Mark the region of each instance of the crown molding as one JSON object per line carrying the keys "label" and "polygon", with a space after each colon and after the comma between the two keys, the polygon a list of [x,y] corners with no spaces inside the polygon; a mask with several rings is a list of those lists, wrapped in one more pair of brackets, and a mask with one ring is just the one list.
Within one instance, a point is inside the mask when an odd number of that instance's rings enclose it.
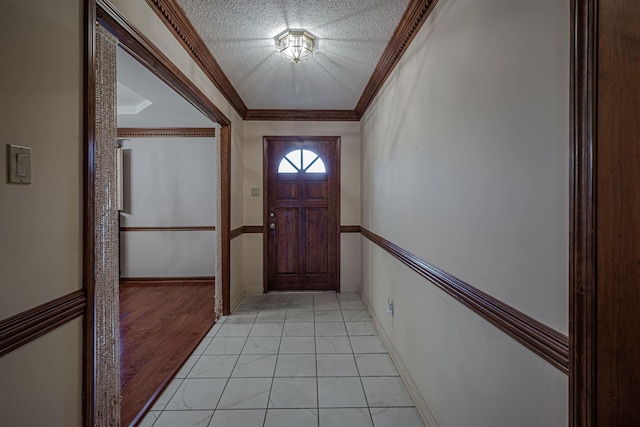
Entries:
{"label": "crown molding", "polygon": [[412,41],[419,30],[436,5],[438,0],[411,0],[393,35],[370,78],[354,110],[283,110],[249,109],[239,95],[179,5],[176,0],[145,0],[179,41],[244,120],[287,121],[359,121]]}
{"label": "crown molding", "polygon": [[439,0],[412,0],[409,4],[406,10],[373,73],[355,109],[357,116],[361,119],[371,103],[415,37],[421,27],[433,10]]}
{"label": "crown molding", "polygon": [[158,137],[215,137],[215,128],[118,128],[117,133],[118,138],[135,138]]}
{"label": "crown molding", "polygon": [[256,109],[252,110],[248,110],[245,120],[285,121],[360,121],[358,115],[352,110],[277,110]]}
{"label": "crown molding", "polygon": [[174,34],[194,60],[199,64],[202,69],[242,118],[246,116],[248,108],[227,77],[209,50],[204,42],[190,22],[181,8],[175,0],[146,0],[154,11]]}
{"label": "crown molding", "polygon": [[139,62],[177,92],[183,94],[192,94],[184,97],[208,118],[224,127],[232,123],[229,119],[172,61],[117,9],[109,0],[96,0],[96,20],[119,40],[119,45]]}

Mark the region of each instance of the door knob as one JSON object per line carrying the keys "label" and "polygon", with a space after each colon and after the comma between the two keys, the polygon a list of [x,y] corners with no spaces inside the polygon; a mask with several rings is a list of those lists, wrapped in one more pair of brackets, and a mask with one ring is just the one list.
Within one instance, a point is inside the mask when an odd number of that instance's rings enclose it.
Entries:
{"label": "door knob", "polygon": [[269,227],[272,231],[273,230],[276,228],[276,224],[272,222],[273,223],[270,223]]}

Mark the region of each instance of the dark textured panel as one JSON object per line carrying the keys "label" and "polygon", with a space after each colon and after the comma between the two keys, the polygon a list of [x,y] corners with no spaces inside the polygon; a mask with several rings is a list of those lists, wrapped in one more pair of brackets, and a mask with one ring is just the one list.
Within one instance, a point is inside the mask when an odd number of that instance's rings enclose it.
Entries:
{"label": "dark textured panel", "polygon": [[596,426],[640,426],[640,280],[640,3],[636,0],[599,0],[598,5],[597,28],[597,132],[596,167],[597,187],[596,197],[597,241],[597,313],[596,318],[597,353],[596,365],[597,415]]}
{"label": "dark textured panel", "polygon": [[306,265],[308,274],[328,273],[327,244],[327,220],[328,212],[326,208],[311,208],[306,210]]}
{"label": "dark textured panel", "polygon": [[306,181],[306,199],[310,201],[326,201],[328,198],[328,181]]}
{"label": "dark textured panel", "polygon": [[291,200],[298,200],[298,181],[286,181],[278,180],[276,184],[277,198],[278,201]]}
{"label": "dark textured panel", "polygon": [[278,274],[293,274],[298,273],[298,214],[299,210],[295,208],[290,209],[278,209],[276,212],[276,223],[277,271]]}

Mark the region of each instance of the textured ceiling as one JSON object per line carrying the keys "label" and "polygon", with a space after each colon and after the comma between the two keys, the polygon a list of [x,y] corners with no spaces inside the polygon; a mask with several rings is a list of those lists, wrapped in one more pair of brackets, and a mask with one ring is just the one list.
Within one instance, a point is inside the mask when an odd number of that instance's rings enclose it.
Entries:
{"label": "textured ceiling", "polygon": [[[308,109],[353,110],[356,105],[408,4],[409,0],[314,0],[305,2],[293,0],[177,0],[179,4],[240,96],[249,109]],[[281,58],[273,38],[288,28],[307,30],[319,40],[313,59],[307,62],[295,64]]]}

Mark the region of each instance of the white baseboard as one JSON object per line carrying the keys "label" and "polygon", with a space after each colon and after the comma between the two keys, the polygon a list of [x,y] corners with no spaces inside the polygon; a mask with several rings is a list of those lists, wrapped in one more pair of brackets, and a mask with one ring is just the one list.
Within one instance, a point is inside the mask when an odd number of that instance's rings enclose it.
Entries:
{"label": "white baseboard", "polygon": [[246,290],[244,288],[239,292],[235,295],[235,296],[230,302],[230,310],[232,313],[236,311],[240,303],[246,294]]}
{"label": "white baseboard", "polygon": [[247,295],[262,294],[264,291],[263,286],[248,286],[244,288],[244,289]]}
{"label": "white baseboard", "polygon": [[388,351],[406,387],[409,394],[413,400],[420,415],[426,427],[438,427],[438,424],[422,395],[418,389],[410,374],[399,355],[390,338],[383,328],[381,323],[375,313],[371,308],[367,299],[359,290],[358,292],[367,311],[371,316],[375,328]]}
{"label": "white baseboard", "polygon": [[345,293],[355,293],[360,291],[360,286],[358,285],[341,285],[340,288],[340,292]]}
{"label": "white baseboard", "polygon": [[231,312],[235,312],[242,300],[246,295],[261,294],[263,293],[263,286],[247,286],[242,288],[240,292],[234,297],[230,303],[231,308]]}

